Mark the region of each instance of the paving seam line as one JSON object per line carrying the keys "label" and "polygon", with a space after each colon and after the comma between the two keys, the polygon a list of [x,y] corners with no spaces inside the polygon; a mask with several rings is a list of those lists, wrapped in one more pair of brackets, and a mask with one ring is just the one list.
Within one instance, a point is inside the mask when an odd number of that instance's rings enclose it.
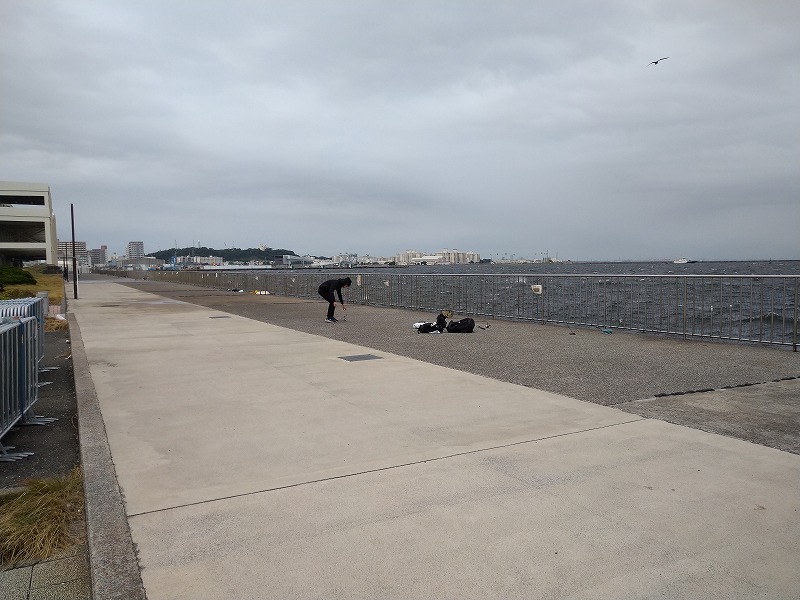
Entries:
{"label": "paving seam line", "polygon": [[786,381],[793,381],[800,378],[800,376],[787,376],[765,381],[761,381],[753,383],[746,383],[727,386],[723,386],[718,388],[707,388],[675,392],[671,392],[655,394],[652,398],[647,398],[628,402],[636,402],[658,400],[675,396],[679,396],[719,391],[733,390],[742,388],[762,386],[772,383],[780,383]]}
{"label": "paving seam line", "polygon": [[650,419],[643,417],[617,423],[563,433],[527,440],[450,454],[448,455],[382,467],[306,481],[248,492],[182,504],[129,514],[129,518],[153,514],[183,508],[200,505],[288,489],[330,481],[386,471],[474,454],[521,445],[530,444],[552,439],[615,427],[643,421]]}

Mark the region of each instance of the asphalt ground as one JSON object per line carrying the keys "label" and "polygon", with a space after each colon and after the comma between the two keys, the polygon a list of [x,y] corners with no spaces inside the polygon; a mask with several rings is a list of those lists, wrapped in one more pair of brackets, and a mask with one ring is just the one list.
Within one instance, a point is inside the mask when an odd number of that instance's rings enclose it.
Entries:
{"label": "asphalt ground", "polygon": [[[348,311],[337,307],[338,324],[324,322],[327,304],[321,299],[302,299],[219,290],[162,282],[121,279],[117,282],[161,296],[292,329],[360,345],[475,374],[617,408],[629,412],[800,454],[800,354],[784,347],[681,338],[654,334],[619,332],[607,335],[598,329],[498,320],[475,320],[478,326],[472,334],[418,334],[413,327],[414,322],[435,320],[435,313],[346,304]],[[414,382],[407,382],[410,395],[414,393]]]}

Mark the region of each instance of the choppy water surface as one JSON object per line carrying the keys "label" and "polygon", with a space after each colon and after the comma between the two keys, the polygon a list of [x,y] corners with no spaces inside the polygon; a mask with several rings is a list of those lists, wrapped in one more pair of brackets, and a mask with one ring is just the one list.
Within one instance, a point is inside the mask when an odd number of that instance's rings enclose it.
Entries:
{"label": "choppy water surface", "polygon": [[436,311],[449,308],[458,314],[479,317],[527,320],[788,345],[797,345],[798,285],[800,278],[800,260],[704,262],[677,264],[670,262],[601,262],[446,265],[381,268],[269,270],[247,273],[155,272],[155,278],[226,289],[265,290],[285,296],[317,298],[317,285],[326,278],[351,276],[355,284],[347,294],[349,301],[380,306]]}
{"label": "choppy water surface", "polygon": [[774,260],[772,261],[735,261],[699,262],[683,264],[662,261],[648,262],[573,262],[551,263],[501,264],[485,264],[413,266],[402,268],[411,273],[440,273],[444,274],[463,273],[505,273],[570,274],[670,275],[800,275],[800,260]]}
{"label": "choppy water surface", "polygon": [[361,301],[378,305],[434,309],[438,307],[451,308],[460,313],[496,317],[594,326],[783,344],[794,343],[798,278],[800,274],[800,260],[773,261],[729,261],[676,264],[669,262],[603,262],[453,265],[424,265],[394,269],[353,269],[362,274]]}

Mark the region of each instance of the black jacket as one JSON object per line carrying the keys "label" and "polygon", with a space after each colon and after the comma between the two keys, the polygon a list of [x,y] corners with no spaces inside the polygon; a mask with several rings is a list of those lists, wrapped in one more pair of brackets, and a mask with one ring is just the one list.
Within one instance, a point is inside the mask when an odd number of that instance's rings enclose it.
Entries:
{"label": "black jacket", "polygon": [[319,294],[328,300],[330,302],[335,300],[334,292],[338,294],[339,302],[343,304],[343,300],[341,291],[342,287],[351,285],[351,280],[348,276],[347,278],[328,280],[321,284],[318,289]]}

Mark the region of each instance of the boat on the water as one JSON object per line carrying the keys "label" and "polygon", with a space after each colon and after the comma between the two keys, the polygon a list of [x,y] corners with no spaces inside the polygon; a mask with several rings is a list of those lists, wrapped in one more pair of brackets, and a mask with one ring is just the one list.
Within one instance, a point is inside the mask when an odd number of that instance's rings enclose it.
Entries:
{"label": "boat on the water", "polygon": [[679,257],[672,262],[675,264],[686,264],[698,262],[693,260],[689,260],[685,257]]}

